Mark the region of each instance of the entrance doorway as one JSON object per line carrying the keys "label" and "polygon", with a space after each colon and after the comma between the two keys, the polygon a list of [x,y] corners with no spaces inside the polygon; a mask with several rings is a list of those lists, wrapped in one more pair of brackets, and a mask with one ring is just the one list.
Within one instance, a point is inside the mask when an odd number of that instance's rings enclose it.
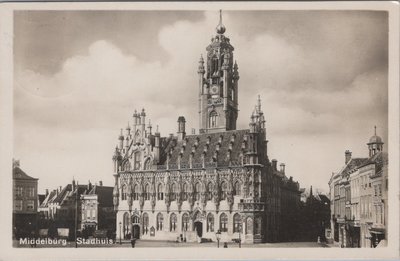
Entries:
{"label": "entrance doorway", "polygon": [[194,223],[194,227],[197,234],[197,236],[202,237],[203,230],[203,226],[202,222],[198,221]]}
{"label": "entrance doorway", "polygon": [[138,239],[140,238],[140,226],[136,224],[134,225],[133,226],[133,238]]}

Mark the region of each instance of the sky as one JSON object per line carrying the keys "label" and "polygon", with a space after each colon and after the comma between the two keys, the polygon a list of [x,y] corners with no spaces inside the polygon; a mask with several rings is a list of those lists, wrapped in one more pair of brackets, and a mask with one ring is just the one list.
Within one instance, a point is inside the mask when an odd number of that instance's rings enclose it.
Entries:
{"label": "sky", "polygon": [[[20,160],[22,169],[30,175],[39,179],[39,193],[65,185],[75,178],[80,184],[97,183],[101,180],[106,185],[113,186],[113,168],[112,157],[120,130],[131,123],[134,110],[144,108],[153,125],[158,125],[162,136],[177,132],[177,117],[186,116],[186,130],[198,129],[198,81],[197,68],[200,55],[205,55],[219,19],[218,10],[212,11],[16,11],[14,19],[14,158]],[[329,193],[328,183],[332,173],[343,167],[345,150],[351,150],[354,157],[368,157],[367,144],[377,125],[377,134],[382,137],[387,151],[388,113],[388,26],[387,13],[379,11],[265,11],[223,11],[223,22],[226,28],[225,34],[235,48],[234,57],[239,67],[239,113],[237,129],[246,129],[259,94],[266,119],[269,158],[286,164],[286,175],[291,176],[306,188],[312,187]]]}

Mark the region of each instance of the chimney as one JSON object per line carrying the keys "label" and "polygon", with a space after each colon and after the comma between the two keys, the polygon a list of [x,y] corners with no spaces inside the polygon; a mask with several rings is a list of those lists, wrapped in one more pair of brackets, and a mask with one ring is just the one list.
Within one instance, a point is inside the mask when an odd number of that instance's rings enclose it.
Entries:
{"label": "chimney", "polygon": [[62,186],[59,186],[59,192],[63,191],[62,190]]}
{"label": "chimney", "polygon": [[285,173],[285,165],[286,164],[282,163],[280,165],[280,170],[284,175]]}
{"label": "chimney", "polygon": [[277,161],[278,160],[274,159],[273,158],[272,163],[273,170],[277,170]]}
{"label": "chimney", "polygon": [[185,119],[183,116],[180,116],[178,119],[178,133],[177,131],[178,137],[178,141],[182,141],[185,137],[186,133],[185,132],[185,124],[186,120]]}
{"label": "chimney", "polygon": [[49,193],[49,190],[47,188],[45,191],[45,196],[47,197]]}
{"label": "chimney", "polygon": [[346,150],[345,153],[345,164],[346,164],[351,160],[352,154],[349,150]]}
{"label": "chimney", "polygon": [[195,128],[192,128],[192,133],[190,134],[195,135],[196,131],[195,133]]}
{"label": "chimney", "polygon": [[103,186],[103,183],[100,179],[99,184],[99,186]]}

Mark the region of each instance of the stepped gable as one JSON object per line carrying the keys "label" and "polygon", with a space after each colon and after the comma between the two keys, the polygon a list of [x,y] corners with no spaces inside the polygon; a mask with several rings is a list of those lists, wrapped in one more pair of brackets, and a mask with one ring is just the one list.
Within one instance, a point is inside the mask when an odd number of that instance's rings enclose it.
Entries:
{"label": "stepped gable", "polygon": [[170,151],[170,164],[177,164],[180,153],[182,152],[181,164],[189,164],[190,155],[194,150],[193,159],[193,164],[202,164],[202,155],[206,148],[205,161],[206,163],[214,161],[213,158],[218,150],[217,165],[229,165],[228,154],[231,142],[232,144],[230,159],[233,164],[241,162],[240,155],[242,151],[242,145],[245,140],[245,136],[249,133],[249,130],[233,130],[224,132],[197,134],[199,135],[187,135],[182,141],[178,141],[176,137],[170,138],[165,138],[164,142],[166,146],[163,149],[161,155],[160,165],[164,165],[167,164],[167,155]]}

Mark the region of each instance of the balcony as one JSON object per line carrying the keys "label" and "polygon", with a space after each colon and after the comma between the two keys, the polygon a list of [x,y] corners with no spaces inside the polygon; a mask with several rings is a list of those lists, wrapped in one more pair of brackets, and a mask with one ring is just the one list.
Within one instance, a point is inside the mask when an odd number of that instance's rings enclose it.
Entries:
{"label": "balcony", "polygon": [[241,201],[238,205],[240,211],[245,212],[263,212],[265,209],[265,203],[260,201],[261,200],[247,199],[243,199],[245,200],[241,200]]}

